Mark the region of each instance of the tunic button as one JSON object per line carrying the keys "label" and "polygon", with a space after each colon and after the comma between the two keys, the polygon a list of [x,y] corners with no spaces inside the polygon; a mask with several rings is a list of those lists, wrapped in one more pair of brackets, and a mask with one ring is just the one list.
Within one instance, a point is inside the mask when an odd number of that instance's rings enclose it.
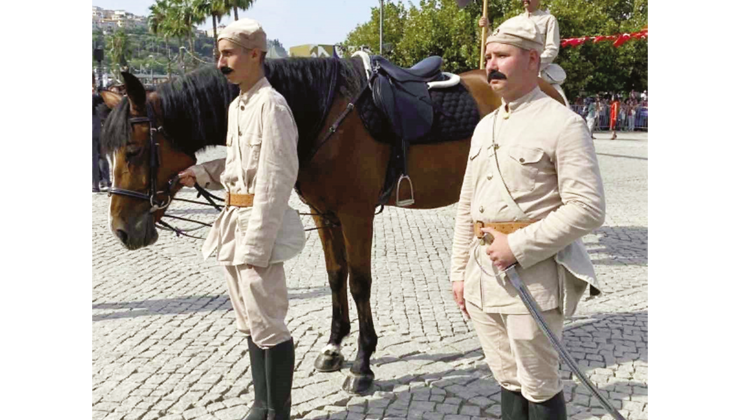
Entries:
{"label": "tunic button", "polygon": [[482,206],[480,206],[479,210],[482,214],[484,211],[484,207]]}
{"label": "tunic button", "polygon": [[243,110],[246,108],[243,106],[240,107],[242,111]]}
{"label": "tunic button", "polygon": [[525,159],[524,161],[524,158],[520,158],[519,161],[522,163],[524,163]]}
{"label": "tunic button", "polygon": [[493,176],[492,174],[488,174],[487,177],[488,180],[491,180]]}
{"label": "tunic button", "polygon": [[499,148],[499,144],[494,143],[494,150],[497,150]]}

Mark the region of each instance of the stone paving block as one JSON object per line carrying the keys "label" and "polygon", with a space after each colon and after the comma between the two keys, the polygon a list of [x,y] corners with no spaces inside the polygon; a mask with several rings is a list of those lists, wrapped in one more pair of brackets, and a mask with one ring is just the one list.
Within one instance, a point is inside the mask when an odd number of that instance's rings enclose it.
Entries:
{"label": "stone paving block", "polygon": [[246,415],[248,411],[248,407],[245,405],[239,405],[241,406],[236,406],[217,411],[212,414],[220,420],[240,420]]}
{"label": "stone paving block", "polygon": [[472,405],[463,405],[460,409],[460,413],[461,415],[470,416],[479,416],[480,414],[480,407]]}
{"label": "stone paving block", "polygon": [[422,415],[423,420],[443,420],[444,416],[444,414],[443,413],[433,412],[426,412]]}
{"label": "stone paving block", "polygon": [[197,407],[192,409],[184,411],[183,413],[183,417],[187,420],[191,420],[204,415],[209,414],[205,407]]}
{"label": "stone paving block", "polygon": [[409,407],[409,410],[430,411],[434,411],[435,403],[433,402],[416,401],[412,401]]}
{"label": "stone paving block", "polygon": [[435,411],[446,414],[457,414],[458,412],[458,405],[456,404],[437,404]]}

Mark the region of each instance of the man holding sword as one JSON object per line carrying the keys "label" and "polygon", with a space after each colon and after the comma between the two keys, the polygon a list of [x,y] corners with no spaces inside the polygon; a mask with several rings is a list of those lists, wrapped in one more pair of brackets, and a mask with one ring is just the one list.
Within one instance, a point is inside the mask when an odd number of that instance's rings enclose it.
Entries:
{"label": "man holding sword", "polygon": [[602,225],[605,217],[605,202],[602,182],[593,143],[583,119],[542,92],[537,81],[544,44],[542,35],[533,21],[525,16],[518,16],[503,23],[486,40],[486,70],[491,88],[502,97],[502,106],[481,120],[474,133],[457,213],[451,267],[453,296],[463,313],[471,318],[491,370],[502,388],[502,415],[504,420],[559,420],[568,418],[558,370],[558,353],[520,296],[520,284],[524,285],[541,311],[541,319],[558,339],[562,336],[564,317],[572,315],[580,298],[589,287],[598,293],[594,270],[580,238]]}

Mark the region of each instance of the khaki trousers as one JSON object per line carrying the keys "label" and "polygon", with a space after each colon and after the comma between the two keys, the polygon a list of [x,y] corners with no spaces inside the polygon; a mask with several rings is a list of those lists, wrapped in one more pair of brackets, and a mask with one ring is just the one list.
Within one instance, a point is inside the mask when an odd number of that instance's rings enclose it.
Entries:
{"label": "khaki trousers", "polygon": [[292,338],[285,322],[288,309],[288,295],[283,263],[275,263],[265,268],[257,267],[249,268],[245,265],[225,266],[227,282],[230,299],[236,315],[236,329],[252,337],[253,342],[260,348],[268,349]]}
{"label": "khaki trousers", "polygon": [[[466,301],[466,307],[482,346],[486,360],[495,378],[503,388],[520,393],[528,400],[535,403],[547,401],[561,391],[563,387],[558,372],[559,355],[539,328],[531,315],[512,315],[483,312],[478,306]],[[562,336],[564,317],[558,308],[542,312],[545,319],[552,332],[561,340]]]}

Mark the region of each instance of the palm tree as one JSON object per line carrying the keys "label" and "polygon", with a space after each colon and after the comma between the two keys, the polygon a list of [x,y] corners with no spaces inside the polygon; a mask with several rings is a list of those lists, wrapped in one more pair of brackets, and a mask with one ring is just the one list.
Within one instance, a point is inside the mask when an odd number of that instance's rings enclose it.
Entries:
{"label": "palm tree", "polygon": [[127,60],[131,55],[129,38],[124,30],[119,29],[112,35],[108,35],[106,38],[106,44],[108,47],[108,54],[110,58],[111,66],[111,70],[113,70],[117,79],[121,80],[121,68],[127,65]]}
{"label": "palm tree", "polygon": [[170,5],[168,0],[156,0],[156,3],[150,6],[150,14],[148,18],[148,23],[149,31],[156,36],[163,36],[165,48],[167,52],[167,67],[168,79],[171,79],[171,51],[168,44],[168,38],[170,37],[171,31],[167,17]]}
{"label": "palm tree", "polygon": [[227,7],[233,10],[234,17],[234,21],[238,20],[238,9],[246,10],[252,6],[255,0],[226,0],[225,2]]}
{"label": "palm tree", "polygon": [[214,45],[213,49],[214,61],[218,61],[218,48],[217,43],[218,39],[217,30],[217,19],[219,23],[222,16],[228,13],[228,7],[226,4],[226,0],[194,0],[194,6],[198,11],[198,16],[203,19],[195,23],[202,23],[206,21],[208,16],[211,16],[213,25],[213,31]]}

